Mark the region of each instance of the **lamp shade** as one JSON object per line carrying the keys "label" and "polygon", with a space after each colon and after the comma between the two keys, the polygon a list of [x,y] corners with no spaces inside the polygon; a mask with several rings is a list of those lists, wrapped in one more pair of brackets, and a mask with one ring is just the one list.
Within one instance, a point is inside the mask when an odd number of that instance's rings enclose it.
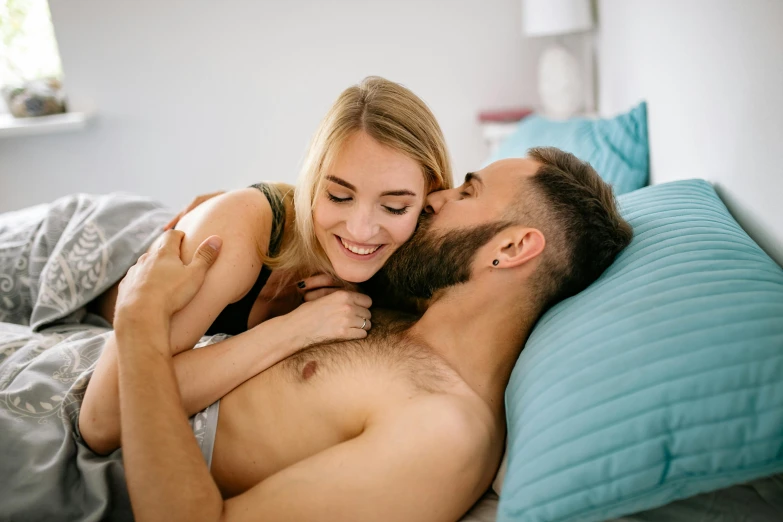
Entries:
{"label": "lamp shade", "polygon": [[523,29],[525,34],[532,37],[563,34],[590,30],[593,26],[593,21],[590,0],[522,0],[522,15]]}

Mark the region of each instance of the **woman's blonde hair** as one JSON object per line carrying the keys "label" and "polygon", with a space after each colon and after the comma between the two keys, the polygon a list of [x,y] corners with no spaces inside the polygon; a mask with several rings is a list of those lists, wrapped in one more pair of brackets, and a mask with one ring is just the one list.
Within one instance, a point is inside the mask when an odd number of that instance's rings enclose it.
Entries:
{"label": "woman's blonde hair", "polygon": [[377,76],[371,76],[343,91],[327,113],[313,137],[300,174],[298,185],[293,194],[282,185],[278,185],[289,209],[293,200],[296,215],[287,214],[286,231],[280,253],[277,257],[264,261],[273,269],[292,270],[294,277],[305,277],[321,271],[336,276],[327,255],[316,238],[313,222],[313,208],[316,199],[323,189],[325,173],[347,140],[357,132],[363,131],[378,142],[395,150],[416,161],[421,167],[428,192],[452,187],[451,165],[442,132],[436,119],[425,103],[412,92],[401,85]]}

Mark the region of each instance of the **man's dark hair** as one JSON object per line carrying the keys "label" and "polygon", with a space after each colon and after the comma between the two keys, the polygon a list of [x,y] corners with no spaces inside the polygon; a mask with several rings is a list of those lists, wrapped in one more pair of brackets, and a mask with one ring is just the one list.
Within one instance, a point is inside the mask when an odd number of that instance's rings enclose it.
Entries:
{"label": "man's dark hair", "polygon": [[541,165],[535,175],[525,180],[526,190],[521,191],[523,202],[519,209],[511,209],[509,217],[525,220],[542,231],[547,241],[534,281],[543,311],[565,298],[578,293],[595,281],[631,241],[633,234],[632,228],[620,215],[611,186],[604,182],[590,164],[579,159],[574,155],[553,147],[538,147],[528,150],[528,156]]}

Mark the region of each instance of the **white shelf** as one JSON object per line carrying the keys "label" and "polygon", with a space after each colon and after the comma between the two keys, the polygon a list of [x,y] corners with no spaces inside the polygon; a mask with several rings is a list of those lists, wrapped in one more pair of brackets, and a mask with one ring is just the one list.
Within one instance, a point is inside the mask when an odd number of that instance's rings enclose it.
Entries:
{"label": "white shelf", "polygon": [[0,138],[7,137],[30,135],[36,135],[80,130],[86,127],[91,115],[83,112],[71,112],[67,113],[36,117],[22,118],[15,118],[10,114],[0,114]]}

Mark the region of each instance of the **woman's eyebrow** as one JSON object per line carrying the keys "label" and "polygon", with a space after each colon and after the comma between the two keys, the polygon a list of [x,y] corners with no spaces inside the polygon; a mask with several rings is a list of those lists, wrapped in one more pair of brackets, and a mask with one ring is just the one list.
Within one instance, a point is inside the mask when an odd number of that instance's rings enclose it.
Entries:
{"label": "woman's eyebrow", "polygon": [[351,190],[356,191],[356,187],[352,184],[348,182],[337,177],[330,175],[328,175],[324,177],[326,179],[340,185],[345,187]]}
{"label": "woman's eyebrow", "polygon": [[403,189],[404,190],[387,191],[383,192],[380,196],[414,196],[415,198],[416,194],[415,193],[409,190]]}
{"label": "woman's eyebrow", "polygon": [[[404,189],[399,190],[386,191],[381,194],[381,196],[411,196],[416,197],[416,193],[410,190]],[[356,187],[352,184],[340,178],[330,175],[324,177],[329,181],[333,182],[349,189],[356,192]]]}

